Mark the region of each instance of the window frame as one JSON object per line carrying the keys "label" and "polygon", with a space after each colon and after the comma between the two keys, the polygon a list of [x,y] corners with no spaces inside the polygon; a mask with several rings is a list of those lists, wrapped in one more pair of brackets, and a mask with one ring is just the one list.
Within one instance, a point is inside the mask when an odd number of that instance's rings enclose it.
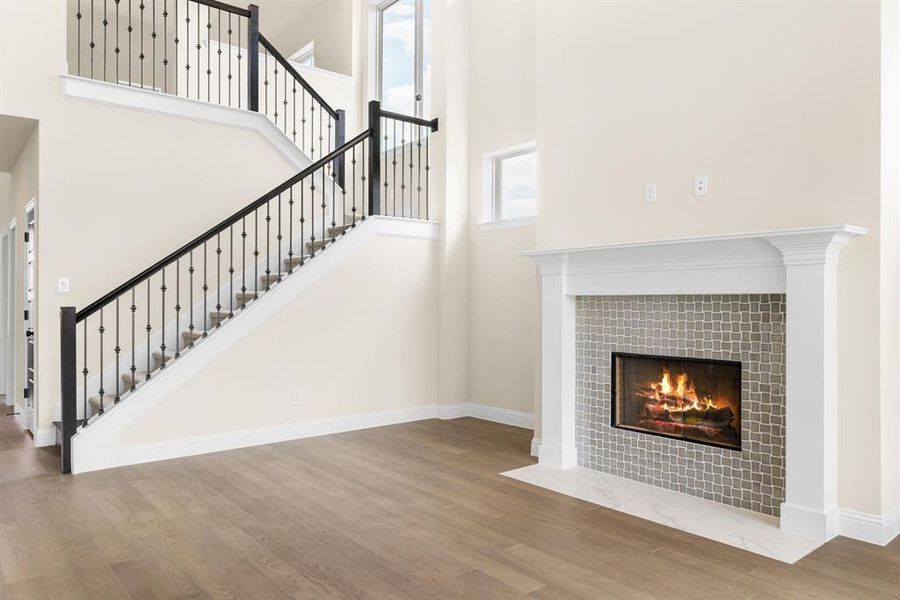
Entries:
{"label": "window frame", "polygon": [[[425,101],[424,78],[424,0],[413,0],[415,8],[415,40],[414,73],[414,116],[424,118],[423,114]],[[379,102],[383,102],[383,88],[382,84],[383,78],[383,32],[384,12],[401,0],[385,0],[375,5],[376,18],[375,37],[375,97]]]}
{"label": "window frame", "polygon": [[535,173],[535,192],[534,205],[535,213],[524,217],[506,218],[503,214],[503,187],[502,164],[505,160],[531,154],[535,154],[535,161],[538,157],[536,143],[532,141],[485,154],[483,158],[483,196],[482,227],[488,229],[501,228],[532,224],[536,221],[537,207],[537,173]]}

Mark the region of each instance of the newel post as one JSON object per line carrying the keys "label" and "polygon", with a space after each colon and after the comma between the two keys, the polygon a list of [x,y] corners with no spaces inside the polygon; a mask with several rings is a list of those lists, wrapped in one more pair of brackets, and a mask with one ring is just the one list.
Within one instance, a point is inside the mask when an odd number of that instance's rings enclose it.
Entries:
{"label": "newel post", "polygon": [[374,100],[369,102],[368,109],[368,123],[372,133],[370,140],[370,148],[368,164],[368,191],[369,203],[368,214],[373,216],[381,213],[380,191],[381,185],[380,179],[381,163],[381,115],[380,102]]}
{"label": "newel post", "polygon": [[248,80],[247,84],[248,94],[248,110],[258,112],[259,108],[259,10],[256,4],[251,4],[247,7],[250,12],[248,31]]}
{"label": "newel post", "polygon": [[77,416],[76,327],[76,311],[74,307],[62,307],[60,311],[61,341],[61,395],[62,419],[61,469],[64,474],[71,473],[72,462],[71,457],[71,440],[77,429]]}

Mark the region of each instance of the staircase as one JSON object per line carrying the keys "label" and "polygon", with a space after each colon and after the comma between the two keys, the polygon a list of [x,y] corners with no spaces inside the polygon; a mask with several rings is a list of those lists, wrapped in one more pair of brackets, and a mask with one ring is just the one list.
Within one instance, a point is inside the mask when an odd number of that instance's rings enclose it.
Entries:
{"label": "staircase", "polygon": [[[368,128],[345,142],[345,112],[333,109],[300,75],[295,67],[258,31],[258,7],[243,9],[215,0],[174,0],[157,14],[156,4],[140,4],[139,15],[128,13],[127,30],[130,42],[139,20],[142,39],[139,58],[124,52],[120,40],[119,2],[114,2],[115,18],[110,19],[112,4],[102,0],[102,22],[94,0],[82,0],[76,4],[77,74],[118,84],[143,87],[204,102],[214,102],[264,114],[312,161],[306,168],[85,307],[61,307],[61,470],[71,473],[72,439],[166,370],[180,368],[179,359],[192,352],[251,305],[265,301],[266,294],[372,216],[429,219],[430,136],[438,130],[438,122],[384,111],[376,100],[368,104]],[[115,23],[115,48],[96,41],[109,38],[111,23]],[[143,45],[145,24],[153,50],[149,56]],[[123,84],[123,64],[127,64],[129,73]],[[153,15],[144,13],[152,5]]]}

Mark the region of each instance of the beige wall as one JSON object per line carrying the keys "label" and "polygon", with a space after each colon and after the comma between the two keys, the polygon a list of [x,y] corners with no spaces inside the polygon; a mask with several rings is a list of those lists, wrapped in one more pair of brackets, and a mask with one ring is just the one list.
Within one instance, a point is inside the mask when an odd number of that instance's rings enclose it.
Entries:
{"label": "beige wall", "polygon": [[[293,174],[291,165],[256,133],[125,109],[62,98],[60,75],[65,72],[66,21],[65,4],[61,1],[39,2],[8,0],[0,3],[0,113],[39,119],[40,206],[38,215],[39,291],[37,319],[39,427],[49,429],[59,397],[58,312],[61,305],[84,306]],[[58,294],[56,280],[59,276],[71,278],[71,294]],[[38,33],[24,24],[40,24],[41,45],[31,43]]]}
{"label": "beige wall", "polygon": [[534,409],[534,382],[535,356],[538,342],[537,289],[533,264],[515,252],[534,248],[535,227],[528,225],[509,229],[481,230],[479,226],[482,216],[483,154],[535,140],[535,2],[508,1],[470,3],[468,16],[469,62],[468,220],[469,224],[469,401],[531,413]]}
{"label": "beige wall", "polygon": [[[879,4],[874,2],[781,2],[605,3],[559,2],[537,4],[537,147],[556,150],[542,153],[539,165],[541,212],[537,227],[538,247],[570,246],[715,233],[846,223],[868,227],[871,234],[845,248],[840,266],[839,471],[841,507],[881,513],[881,439],[874,423],[879,413],[879,269],[881,234],[879,223]],[[709,197],[694,198],[691,179],[699,174],[709,175]],[[641,199],[644,183],[658,183],[658,203],[646,206]]]}
{"label": "beige wall", "polygon": [[[315,64],[317,68],[347,75],[352,75],[352,34],[353,0],[256,0],[260,13],[260,30],[284,56],[289,56],[312,41],[315,47]],[[234,2],[246,6],[247,2]]]}
{"label": "beige wall", "polygon": [[[437,397],[437,241],[376,236],[271,318],[169,396],[122,435],[123,447],[333,417],[435,404]],[[294,405],[295,393],[299,395],[300,405]]]}

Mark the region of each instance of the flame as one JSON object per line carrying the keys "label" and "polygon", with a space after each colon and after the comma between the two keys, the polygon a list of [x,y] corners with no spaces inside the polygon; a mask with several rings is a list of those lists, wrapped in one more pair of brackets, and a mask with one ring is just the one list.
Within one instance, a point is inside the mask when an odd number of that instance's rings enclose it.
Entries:
{"label": "flame", "polygon": [[657,405],[665,411],[672,412],[681,412],[693,409],[698,410],[709,410],[717,408],[717,404],[710,396],[698,397],[694,384],[690,380],[686,372],[675,373],[673,386],[673,376],[668,369],[664,368],[659,380],[648,384],[653,393],[641,394],[655,401]]}

